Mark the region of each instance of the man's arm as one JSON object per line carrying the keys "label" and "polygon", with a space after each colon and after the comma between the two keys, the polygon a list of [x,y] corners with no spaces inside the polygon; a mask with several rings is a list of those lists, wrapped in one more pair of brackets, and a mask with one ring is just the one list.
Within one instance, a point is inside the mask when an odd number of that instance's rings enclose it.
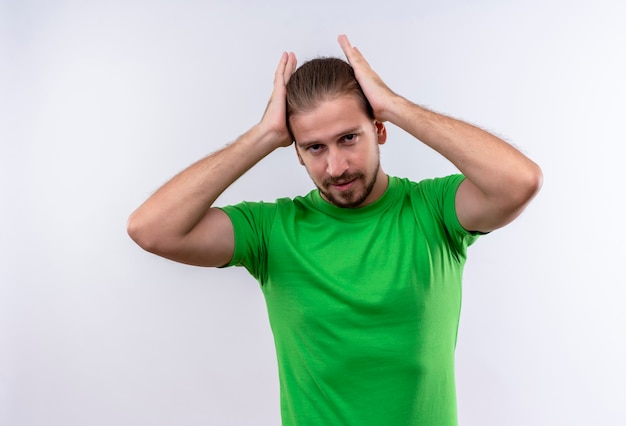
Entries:
{"label": "man's arm", "polygon": [[542,182],[542,173],[540,167],[510,145],[493,135],[470,124],[428,110],[407,100],[391,91],[382,80],[372,69],[359,51],[351,46],[347,38],[341,35],[339,42],[348,60],[353,67],[357,78],[374,111],[375,118],[380,121],[389,121],[406,131],[441,154],[454,164],[467,177],[458,190],[456,197],[456,211],[461,224],[466,230],[488,232],[508,224],[519,215],[540,189]]}
{"label": "man's arm", "polygon": [[290,145],[291,141],[286,125],[285,85],[296,68],[296,59],[293,53],[284,53],[275,72],[273,92],[261,122],[231,144],[187,168],[161,187],[130,216],[128,223],[128,233],[135,242],[146,250],[175,261],[202,266],[223,266],[231,260],[234,248],[234,235],[231,221],[223,211],[211,207],[220,194],[249,169],[278,147]]}

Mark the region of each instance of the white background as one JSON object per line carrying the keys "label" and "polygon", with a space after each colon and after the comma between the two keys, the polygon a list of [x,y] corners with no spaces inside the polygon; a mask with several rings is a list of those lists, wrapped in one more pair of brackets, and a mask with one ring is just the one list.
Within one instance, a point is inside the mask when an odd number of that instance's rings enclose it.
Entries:
{"label": "white background", "polygon": [[[626,85],[626,6],[620,1],[519,0],[370,1],[216,0],[212,1],[1,1],[0,15],[0,426],[147,425],[274,425],[279,424],[278,386],[272,338],[259,285],[241,269],[214,270],[178,265],[143,252],[126,236],[125,225],[129,213],[176,172],[235,138],[259,120],[271,90],[272,75],[282,50],[294,50],[301,61],[321,55],[341,55],[335,36],[346,32],[393,89],[414,101],[480,125],[505,138],[541,165],[545,176],[544,189],[520,219],[508,227],[483,238],[470,249],[457,354],[459,412],[461,425],[626,425],[626,344],[623,156]],[[307,192],[313,187],[290,147],[267,157],[220,198],[219,204],[291,196]],[[418,179],[455,172],[446,161],[394,127],[382,149],[383,166],[388,173]]]}

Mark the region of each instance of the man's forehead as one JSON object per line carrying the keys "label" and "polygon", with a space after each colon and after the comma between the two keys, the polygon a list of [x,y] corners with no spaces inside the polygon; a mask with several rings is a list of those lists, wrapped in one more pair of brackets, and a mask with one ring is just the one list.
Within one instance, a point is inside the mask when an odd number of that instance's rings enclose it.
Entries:
{"label": "man's forehead", "polygon": [[298,145],[335,139],[347,134],[362,131],[365,125],[372,121],[363,110],[359,102],[352,96],[343,96],[330,100],[321,102],[317,107],[309,111],[300,113],[291,117],[290,121],[291,129]]}

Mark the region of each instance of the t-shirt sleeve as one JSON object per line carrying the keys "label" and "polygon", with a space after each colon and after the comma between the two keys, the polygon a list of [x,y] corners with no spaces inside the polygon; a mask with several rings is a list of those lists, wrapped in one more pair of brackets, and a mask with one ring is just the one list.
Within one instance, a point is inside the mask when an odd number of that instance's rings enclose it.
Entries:
{"label": "t-shirt sleeve", "polygon": [[235,243],[233,256],[231,260],[226,266],[243,266],[258,280],[263,283],[266,277],[267,253],[268,243],[276,210],[275,204],[262,202],[243,202],[235,205],[220,207],[229,217],[233,225]]}
{"label": "t-shirt sleeve", "polygon": [[476,241],[480,233],[473,233],[463,228],[459,221],[456,210],[456,193],[465,176],[458,174],[445,177],[425,180],[419,183],[418,187],[430,206],[433,213],[441,223],[444,229],[445,235],[451,247],[464,256],[466,252],[467,247]]}

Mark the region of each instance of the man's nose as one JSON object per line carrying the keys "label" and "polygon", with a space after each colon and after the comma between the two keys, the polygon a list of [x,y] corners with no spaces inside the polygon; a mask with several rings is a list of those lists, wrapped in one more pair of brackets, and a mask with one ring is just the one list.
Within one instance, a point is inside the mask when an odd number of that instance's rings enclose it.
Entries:
{"label": "man's nose", "polygon": [[338,177],[342,175],[348,168],[348,163],[346,155],[342,153],[340,149],[335,148],[331,148],[328,153],[327,160],[327,172],[329,176],[334,177]]}

